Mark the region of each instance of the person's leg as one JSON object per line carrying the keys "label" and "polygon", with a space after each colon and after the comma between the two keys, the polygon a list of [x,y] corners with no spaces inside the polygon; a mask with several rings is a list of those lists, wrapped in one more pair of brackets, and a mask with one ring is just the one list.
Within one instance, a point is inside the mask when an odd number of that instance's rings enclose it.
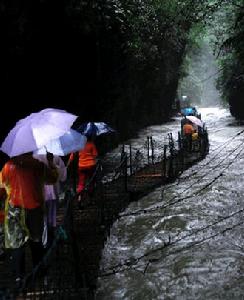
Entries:
{"label": "person's leg", "polygon": [[77,193],[81,193],[84,189],[85,187],[86,175],[86,171],[82,169],[83,170],[79,170],[78,175],[77,191]]}
{"label": "person's leg", "polygon": [[45,250],[43,246],[42,242],[38,242],[31,240],[30,239],[29,243],[32,255],[32,257],[33,267],[37,266],[42,259],[45,253]]}
{"label": "person's leg", "polygon": [[[4,243],[4,232],[3,223],[2,225],[0,221],[0,262],[3,258],[4,259],[5,254]],[[0,212],[1,214],[1,210]]]}
{"label": "person's leg", "polygon": [[57,199],[53,199],[51,202],[53,203],[51,203],[50,214],[50,221],[51,219],[50,226],[53,228],[57,227],[56,226],[56,221],[57,205]]}
{"label": "person's leg", "polygon": [[92,194],[94,190],[95,182],[95,178],[93,178],[95,170],[95,166],[92,167],[87,170],[87,182],[89,182],[88,191],[89,195],[93,195]]}
{"label": "person's leg", "polygon": [[56,213],[57,205],[57,201],[56,199],[52,199],[45,202],[46,204],[46,210],[45,214],[47,219],[47,223],[48,227],[56,227]]}
{"label": "person's leg", "polygon": [[46,201],[47,207],[46,205],[47,211],[46,210],[47,218],[47,248],[49,248],[52,244],[54,237],[55,230],[56,224],[56,206],[57,200],[55,199],[51,199],[53,200]]}
{"label": "person's leg", "polygon": [[26,210],[26,224],[29,230],[30,234],[30,246],[32,255],[33,265],[34,266],[36,266],[40,261],[42,259],[45,252],[44,249],[42,242],[42,237],[44,226],[44,217],[43,210],[40,206],[38,208]]}
{"label": "person's leg", "polygon": [[85,195],[85,188],[86,180],[87,176],[86,169],[80,169],[78,173],[78,179],[77,190],[78,198],[78,202],[83,202]]}
{"label": "person's leg", "polygon": [[25,271],[25,245],[22,246],[18,248],[12,249],[11,250],[11,255],[10,253],[11,258],[12,268],[13,269],[15,274],[15,278],[18,280],[20,280],[24,277]]}

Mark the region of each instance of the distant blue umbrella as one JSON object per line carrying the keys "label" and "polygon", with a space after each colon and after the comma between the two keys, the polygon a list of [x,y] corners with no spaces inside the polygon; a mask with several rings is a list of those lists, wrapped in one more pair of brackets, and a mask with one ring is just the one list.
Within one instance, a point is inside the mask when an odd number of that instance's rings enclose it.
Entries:
{"label": "distant blue umbrella", "polygon": [[103,122],[88,122],[80,125],[76,130],[82,134],[85,135],[94,136],[98,136],[104,134],[112,133],[116,131],[113,129],[105,123]]}

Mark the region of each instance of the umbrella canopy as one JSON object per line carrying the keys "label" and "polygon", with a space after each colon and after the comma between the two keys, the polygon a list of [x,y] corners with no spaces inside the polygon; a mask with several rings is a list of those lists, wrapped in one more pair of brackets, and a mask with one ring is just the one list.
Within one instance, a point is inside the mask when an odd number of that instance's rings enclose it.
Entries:
{"label": "umbrella canopy", "polygon": [[17,122],[14,128],[10,131],[2,144],[0,149],[9,156],[12,157],[20,155],[26,153],[34,151],[44,146],[54,139],[58,138],[66,133],[71,127],[73,123],[78,117],[66,111],[52,108],[48,108],[36,113],[33,113],[25,118]]}
{"label": "umbrella canopy", "polygon": [[184,116],[195,116],[197,115],[197,111],[195,107],[186,107],[181,109],[181,114]]}
{"label": "umbrella canopy", "polygon": [[70,129],[70,130],[60,137],[52,140],[43,147],[35,151],[34,150],[34,154],[40,155],[45,154],[48,152],[52,153],[52,154],[60,156],[64,156],[71,153],[71,152],[75,152],[80,150],[84,148],[87,140],[86,136],[85,136],[74,130]]}
{"label": "umbrella canopy", "polygon": [[195,124],[200,127],[203,127],[203,122],[198,118],[194,116],[186,116],[186,119],[190,120],[193,124]]}
{"label": "umbrella canopy", "polygon": [[115,132],[115,130],[110,127],[110,126],[103,122],[88,122],[81,124],[82,125],[77,128],[77,131],[85,135],[89,135],[91,136],[93,135],[98,136],[102,134],[105,134]]}

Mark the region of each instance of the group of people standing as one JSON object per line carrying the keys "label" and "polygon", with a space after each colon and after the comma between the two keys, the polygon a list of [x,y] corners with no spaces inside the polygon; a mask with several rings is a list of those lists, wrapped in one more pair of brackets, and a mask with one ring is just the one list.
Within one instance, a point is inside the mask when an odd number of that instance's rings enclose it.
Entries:
{"label": "group of people standing", "polygon": [[183,118],[181,122],[182,132],[185,144],[185,148],[189,151],[192,151],[193,147],[193,142],[197,140],[201,134],[202,129],[201,128],[201,127],[196,125],[186,118]]}
{"label": "group of people standing", "polygon": [[[6,162],[1,171],[0,176],[0,200],[5,203],[4,208],[4,247],[9,253],[9,257],[12,262],[16,285],[21,285],[21,281],[25,275],[25,249],[28,244],[31,251],[33,267],[37,266],[42,259],[46,251],[50,246],[55,236],[56,220],[56,207],[60,191],[60,182],[65,182],[67,178],[67,169],[73,160],[75,156],[73,152],[68,159],[67,165],[61,157],[47,153],[47,155],[36,155],[30,152],[12,158]],[[85,148],[76,153],[79,157],[78,162],[78,178],[76,192],[79,196],[77,200],[81,201],[81,196],[87,182],[93,175],[98,154],[93,137],[88,136]]]}

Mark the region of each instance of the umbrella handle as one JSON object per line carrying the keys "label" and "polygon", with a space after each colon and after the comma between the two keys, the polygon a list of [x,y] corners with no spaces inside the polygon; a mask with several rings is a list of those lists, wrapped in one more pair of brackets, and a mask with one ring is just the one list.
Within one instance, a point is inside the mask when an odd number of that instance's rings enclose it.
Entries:
{"label": "umbrella handle", "polygon": [[49,153],[47,149],[45,146],[46,152],[46,156],[48,163],[53,163],[53,160],[54,156],[50,151]]}

